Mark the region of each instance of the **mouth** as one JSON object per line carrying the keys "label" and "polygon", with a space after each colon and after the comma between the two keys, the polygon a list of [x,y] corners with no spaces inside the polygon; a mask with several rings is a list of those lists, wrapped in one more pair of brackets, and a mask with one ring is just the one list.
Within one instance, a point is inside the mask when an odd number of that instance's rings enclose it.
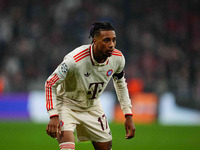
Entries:
{"label": "mouth", "polygon": [[107,53],[111,55],[113,52],[113,50],[108,50]]}

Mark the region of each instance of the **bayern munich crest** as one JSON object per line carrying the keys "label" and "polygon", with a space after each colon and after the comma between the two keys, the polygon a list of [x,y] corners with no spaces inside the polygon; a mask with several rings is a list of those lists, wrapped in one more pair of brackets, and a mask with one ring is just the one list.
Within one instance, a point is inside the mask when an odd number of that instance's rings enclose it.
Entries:
{"label": "bayern munich crest", "polygon": [[64,124],[64,122],[62,121],[60,121],[60,125],[63,126]]}
{"label": "bayern munich crest", "polygon": [[107,76],[108,76],[112,75],[113,71],[112,69],[111,69],[107,71]]}

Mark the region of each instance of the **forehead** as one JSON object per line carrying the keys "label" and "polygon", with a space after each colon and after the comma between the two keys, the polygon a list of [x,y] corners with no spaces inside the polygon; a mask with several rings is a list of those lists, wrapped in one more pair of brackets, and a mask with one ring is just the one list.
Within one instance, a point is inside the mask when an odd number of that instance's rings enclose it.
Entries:
{"label": "forehead", "polygon": [[116,37],[115,31],[114,30],[110,30],[106,31],[108,30],[102,30],[104,31],[100,31],[100,35],[99,36],[100,38],[104,38],[108,37],[112,38]]}

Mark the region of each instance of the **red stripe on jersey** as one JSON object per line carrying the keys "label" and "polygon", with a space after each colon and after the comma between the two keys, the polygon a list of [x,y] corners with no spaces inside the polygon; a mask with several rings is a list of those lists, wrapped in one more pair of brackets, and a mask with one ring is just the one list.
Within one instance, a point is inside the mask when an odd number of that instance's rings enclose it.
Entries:
{"label": "red stripe on jersey", "polygon": [[108,64],[109,60],[108,58],[106,65]]}
{"label": "red stripe on jersey", "polygon": [[[46,82],[46,87],[45,85],[46,89],[45,87],[46,93],[46,107],[48,111],[49,109],[49,92],[50,94],[49,89],[50,84],[49,84],[51,81],[52,80]],[[51,79],[55,78],[55,75],[51,78]]]}
{"label": "red stripe on jersey", "polygon": [[46,82],[46,87],[45,85],[46,89],[46,107],[48,111],[49,109],[49,90],[50,86],[49,88],[51,81],[52,83],[52,79],[53,81],[55,77],[56,79],[56,73],[50,80]]}
{"label": "red stripe on jersey", "polygon": [[117,54],[113,53],[112,55],[119,56],[123,56],[121,54]]}
{"label": "red stripe on jersey", "polygon": [[70,149],[74,150],[76,148],[72,146],[63,146],[59,148],[61,149],[60,150],[66,149]]}
{"label": "red stripe on jersey", "polygon": [[74,60],[75,59],[78,57],[80,57],[78,56],[87,51],[88,51],[88,48],[84,50],[73,56]]}
{"label": "red stripe on jersey", "polygon": [[52,93],[52,87],[59,79],[59,78],[56,73],[53,77],[46,82],[45,91],[46,89],[46,106],[47,110],[53,109]]}
{"label": "red stripe on jersey", "polygon": [[122,56],[122,55],[121,51],[120,51],[116,49],[115,49],[112,54],[113,55],[118,56]]}
{"label": "red stripe on jersey", "polygon": [[122,54],[121,51],[120,51],[116,49],[115,48],[113,52],[117,53]]}
{"label": "red stripe on jersey", "polygon": [[89,48],[88,48],[84,50],[73,56],[73,57],[75,61],[76,62],[77,62],[88,56],[89,56]]}
{"label": "red stripe on jersey", "polygon": [[56,81],[60,80],[59,79],[58,75],[54,80],[53,84],[51,84],[50,89],[50,108],[48,109],[53,109],[53,105],[52,96],[52,87],[56,82]]}
{"label": "red stripe on jersey", "polygon": [[134,115],[130,114],[125,114],[125,118],[127,116],[131,116],[132,117]]}
{"label": "red stripe on jersey", "polygon": [[51,86],[51,85],[55,79],[56,77],[57,79],[57,75],[56,74],[48,81],[47,80],[46,89],[47,96],[46,94],[47,99],[46,102],[47,100],[46,106],[48,111],[50,108],[50,102],[49,102],[51,98],[50,94],[51,96],[51,88],[50,90]]}
{"label": "red stripe on jersey", "polygon": [[87,52],[84,56],[79,58],[74,61],[77,62],[88,56],[90,56],[89,52],[88,54]]}
{"label": "red stripe on jersey", "polygon": [[68,143],[66,144],[61,144],[60,147],[61,150],[65,148],[68,149],[75,149],[75,144]]}
{"label": "red stripe on jersey", "polygon": [[92,58],[92,51],[91,53],[92,48],[91,50],[92,44],[89,49],[90,53],[90,56],[92,64],[94,65],[93,59]]}
{"label": "red stripe on jersey", "polygon": [[75,58],[73,59],[75,60],[79,59],[81,57],[86,54],[89,54],[89,51],[87,51],[83,53]]}
{"label": "red stripe on jersey", "polygon": [[88,54],[89,54],[89,51],[83,53],[82,54],[75,58],[74,59],[75,61],[83,57]]}
{"label": "red stripe on jersey", "polygon": [[59,115],[57,114],[53,115],[52,116],[51,114],[50,119],[54,117],[59,117]]}

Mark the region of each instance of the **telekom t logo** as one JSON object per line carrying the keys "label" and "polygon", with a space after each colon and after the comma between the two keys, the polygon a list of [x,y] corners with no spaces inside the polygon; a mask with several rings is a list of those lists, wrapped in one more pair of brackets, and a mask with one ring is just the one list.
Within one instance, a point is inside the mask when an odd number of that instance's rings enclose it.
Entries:
{"label": "telekom t logo", "polygon": [[[87,92],[88,95],[92,94],[92,97],[89,99],[95,99],[96,98],[96,94],[101,92],[102,90],[102,88],[104,84],[104,82],[98,82],[94,83],[90,83],[89,87],[90,92],[89,90],[88,93]],[[93,91],[91,90],[90,89],[94,88],[92,89],[95,89]]]}

